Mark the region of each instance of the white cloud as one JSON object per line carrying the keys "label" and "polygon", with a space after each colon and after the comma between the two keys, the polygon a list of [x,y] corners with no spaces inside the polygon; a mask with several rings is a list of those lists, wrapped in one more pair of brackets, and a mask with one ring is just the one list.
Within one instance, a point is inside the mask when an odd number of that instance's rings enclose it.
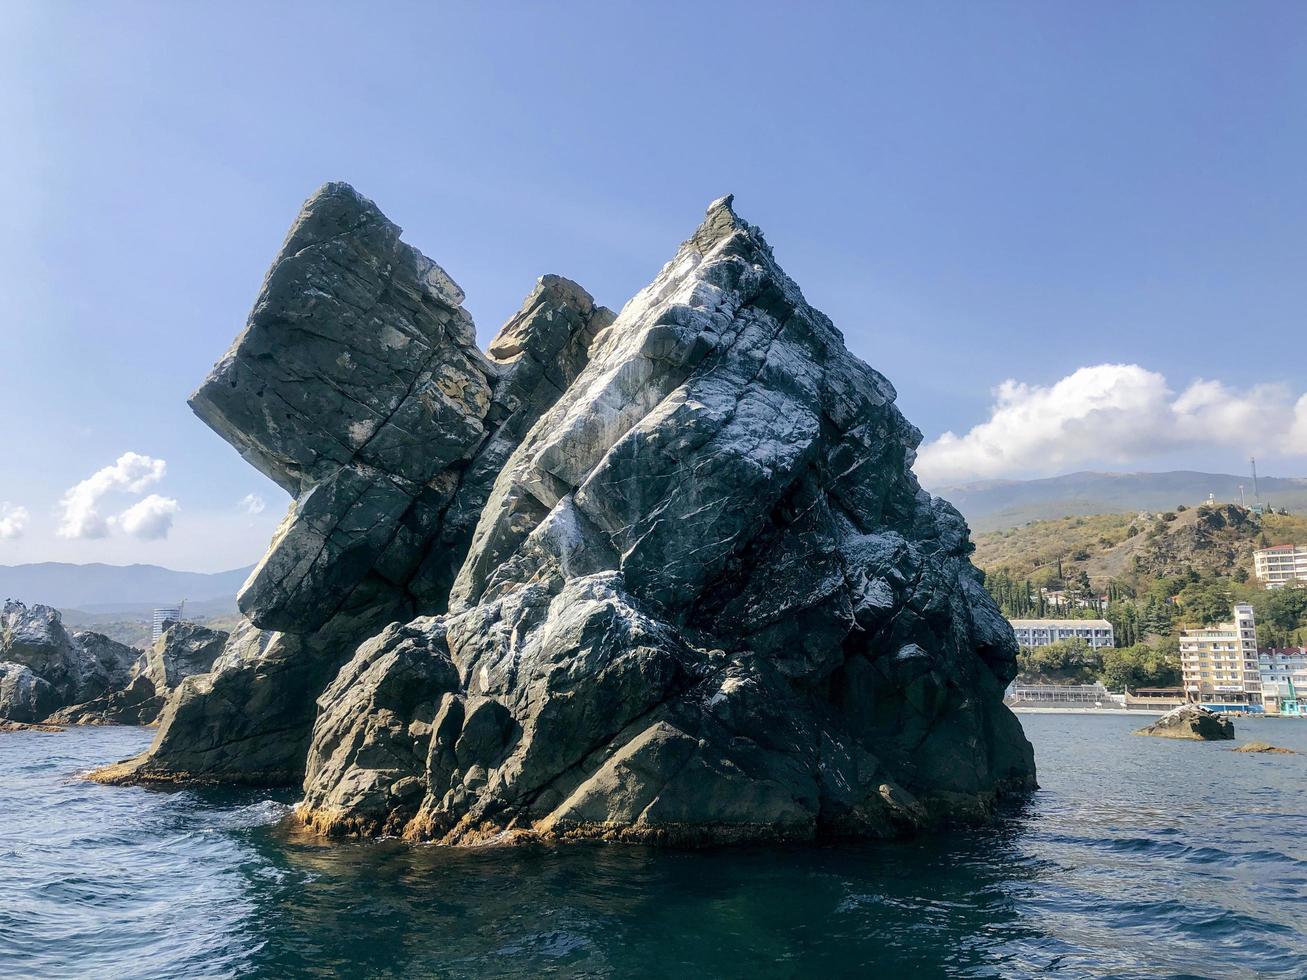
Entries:
{"label": "white cloud", "polygon": [[155,494],[151,494],[110,520],[128,534],[144,540],[158,540],[166,537],[172,525],[174,515],[180,511],[180,506],[177,500]]}
{"label": "white cloud", "polygon": [[21,537],[29,519],[29,512],[25,507],[13,505],[6,501],[0,503],[0,540],[11,540]]}
{"label": "white cloud", "polygon": [[262,513],[266,508],[266,502],[263,497],[254,493],[248,494],[239,501],[237,506],[240,511],[249,515],[256,515]]}
{"label": "white cloud", "polygon": [[1307,394],[1303,394],[1296,403],[1294,410],[1294,421],[1289,433],[1286,448],[1287,453],[1307,454]]}
{"label": "white cloud", "polygon": [[1176,397],[1163,375],[1134,364],[1102,364],[1079,369],[1050,386],[1028,385],[1010,379],[997,387],[990,417],[961,436],[949,431],[921,448],[915,470],[926,485],[939,486],[970,479],[1055,473],[1095,463],[1126,464],[1169,452],[1198,446],[1232,448],[1250,452],[1307,453],[1307,394],[1297,398],[1285,384],[1261,384],[1240,392],[1218,381],[1197,379]]}
{"label": "white cloud", "polygon": [[68,539],[86,539],[103,538],[109,534],[111,522],[98,512],[101,501],[109,493],[119,491],[138,493],[164,477],[166,470],[166,461],[127,451],[114,464],[103,468],[68,490],[62,498],[60,523],[56,530],[57,536]]}

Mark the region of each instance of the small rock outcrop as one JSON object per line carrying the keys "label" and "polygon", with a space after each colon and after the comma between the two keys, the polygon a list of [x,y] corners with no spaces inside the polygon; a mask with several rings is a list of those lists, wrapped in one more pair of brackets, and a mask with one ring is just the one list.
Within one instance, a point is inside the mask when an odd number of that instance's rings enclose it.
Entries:
{"label": "small rock outcrop", "polygon": [[0,612],[0,661],[24,666],[51,688],[59,704],[74,703],[81,686],[84,659],[64,627],[59,612],[51,607],[37,604],[30,607],[16,600],[7,600]]}
{"label": "small rock outcrop", "polygon": [[1238,753],[1253,754],[1299,754],[1294,750],[1276,746],[1260,741],[1252,741],[1231,751]]}
{"label": "small rock outcrop", "polygon": [[229,634],[196,624],[170,622],[148,651],[139,657],[122,679],[95,698],[57,711],[48,718],[53,724],[93,724],[150,725],[157,720],[172,693],[188,677],[209,672],[225,647]]}
{"label": "small rock outcrop", "polygon": [[222,652],[229,637],[227,632],[212,629],[198,624],[183,622],[168,622],[160,636],[146,653],[140,675],[150,680],[157,691],[166,692],[176,688],[186,677],[209,672]]}
{"label": "small rock outcrop", "polygon": [[1033,752],[1001,694],[1015,672],[1016,639],[983,588],[962,516],[920,488],[911,469],[920,434],[898,411],[891,383],[847,351],[840,333],[781,270],[763,236],[722,198],[653,282],[614,317],[571,281],[545,276],[482,356],[457,287],[366,199],[337,183],[310,198],[266,280],[247,327],[192,400],[195,411],[296,499],[239,602],[250,624],[233,635],[211,672],[187,678],[169,701],[152,751],[100,774],[105,781],[176,779],[271,781],[304,775],[300,820],[323,833],[395,834],[447,843],[582,837],[690,844],[912,833],[952,817],[984,818],[1002,795],[1034,786]]}
{"label": "small rock outcrop", "polygon": [[1229,740],[1235,737],[1234,726],[1231,719],[1196,704],[1185,704],[1171,710],[1149,725],[1138,730],[1133,734],[1178,739],[1201,740]]}
{"label": "small rock outcrop", "polygon": [[123,688],[130,683],[141,655],[138,649],[113,640],[101,634],[88,631],[79,631],[72,635],[73,645],[79,650],[81,663],[81,679],[74,697],[80,703]]}
{"label": "small rock outcrop", "polygon": [[69,634],[57,610],[43,605],[28,606],[9,599],[0,610],[0,718],[29,723],[39,722],[59,709],[101,697],[130,683],[132,667],[141,652],[97,633],[86,631]]}

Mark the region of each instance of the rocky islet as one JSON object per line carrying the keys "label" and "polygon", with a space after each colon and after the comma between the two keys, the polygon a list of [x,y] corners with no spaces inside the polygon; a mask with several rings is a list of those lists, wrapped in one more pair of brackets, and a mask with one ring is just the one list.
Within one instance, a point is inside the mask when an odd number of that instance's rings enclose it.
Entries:
{"label": "rocky islet", "polygon": [[546,275],[482,355],[460,290],[440,267],[400,239],[400,230],[347,184],[329,184],[307,202],[266,279],[246,327],[191,400],[197,414],[296,499],[239,601],[248,623],[232,635],[210,671],[184,679],[169,700],[151,751],[99,774],[107,782],[195,780],[304,783],[299,819],[323,833],[393,834],[453,844],[586,837],[690,844],[912,833],[952,817],[984,818],[1003,795],[1034,786],[1033,754],[1001,692],[1015,672],[1016,642],[971,564],[967,525],[952,507],[922,490],[910,470],[921,435],[900,414],[890,382],[847,351],[839,332],[782,271],[761,233],[721,198],[651,284],[614,316],[574,282]]}
{"label": "rocky islet", "polygon": [[1169,711],[1152,723],[1136,731],[1135,735],[1192,740],[1232,740],[1235,736],[1234,724],[1230,718],[1197,704],[1183,704]]}

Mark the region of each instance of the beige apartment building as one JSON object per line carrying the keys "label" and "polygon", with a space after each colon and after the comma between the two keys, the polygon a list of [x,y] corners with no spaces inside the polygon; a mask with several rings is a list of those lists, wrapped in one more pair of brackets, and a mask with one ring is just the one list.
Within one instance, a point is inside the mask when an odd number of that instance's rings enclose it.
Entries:
{"label": "beige apartment building", "polygon": [[1234,606],[1234,622],[1180,632],[1180,652],[1184,690],[1188,699],[1200,703],[1212,710],[1262,712],[1261,679],[1253,607],[1240,602]]}
{"label": "beige apartment building", "polygon": [[1280,545],[1258,550],[1254,554],[1254,569],[1256,577],[1268,590],[1280,588],[1291,582],[1301,582],[1307,585],[1307,546],[1287,545]]}

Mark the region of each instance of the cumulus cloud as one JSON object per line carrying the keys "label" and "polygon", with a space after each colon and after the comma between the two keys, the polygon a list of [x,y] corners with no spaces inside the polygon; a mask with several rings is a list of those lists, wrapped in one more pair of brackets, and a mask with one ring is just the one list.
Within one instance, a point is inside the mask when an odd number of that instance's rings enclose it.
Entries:
{"label": "cumulus cloud", "polygon": [[24,531],[29,519],[29,512],[25,507],[13,505],[6,501],[0,503],[0,540],[11,540],[20,537]]}
{"label": "cumulus cloud", "polygon": [[251,492],[241,499],[237,505],[239,510],[244,513],[250,515],[256,515],[262,513],[266,508],[266,501],[259,495]]}
{"label": "cumulus cloud", "polygon": [[1307,394],[1303,394],[1296,403],[1294,413],[1294,423],[1289,433],[1287,451],[1291,453],[1307,454]]}
{"label": "cumulus cloud", "polygon": [[162,478],[166,471],[166,461],[127,451],[116,462],[99,470],[67,491],[60,502],[60,522],[56,530],[57,536],[68,539],[93,539],[106,537],[110,531],[110,519],[102,515],[99,508],[105,496],[113,492],[139,493]]}
{"label": "cumulus cloud", "polygon": [[1080,369],[1047,387],[1008,380],[996,387],[990,417],[961,436],[949,431],[921,448],[915,469],[924,484],[938,486],[970,479],[1055,473],[1091,464],[1127,464],[1172,451],[1198,446],[1235,448],[1251,452],[1307,453],[1307,394],[1298,397],[1284,384],[1261,384],[1245,390],[1234,389],[1218,381],[1198,379],[1176,396],[1163,375],[1133,364],[1101,364]]}
{"label": "cumulus cloud", "polygon": [[128,534],[143,540],[155,540],[165,538],[172,526],[173,518],[181,509],[177,500],[155,494],[151,494],[110,520]]}

